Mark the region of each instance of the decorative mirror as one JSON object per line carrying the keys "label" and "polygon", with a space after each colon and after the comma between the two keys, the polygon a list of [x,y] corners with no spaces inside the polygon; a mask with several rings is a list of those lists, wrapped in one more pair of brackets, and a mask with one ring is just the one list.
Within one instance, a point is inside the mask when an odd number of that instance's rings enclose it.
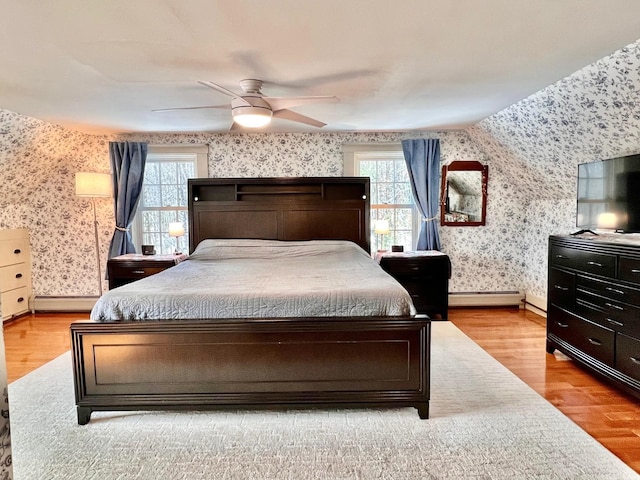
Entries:
{"label": "decorative mirror", "polygon": [[441,186],[441,225],[454,226],[478,226],[485,225],[487,195],[488,167],[476,161],[455,161],[442,167]]}

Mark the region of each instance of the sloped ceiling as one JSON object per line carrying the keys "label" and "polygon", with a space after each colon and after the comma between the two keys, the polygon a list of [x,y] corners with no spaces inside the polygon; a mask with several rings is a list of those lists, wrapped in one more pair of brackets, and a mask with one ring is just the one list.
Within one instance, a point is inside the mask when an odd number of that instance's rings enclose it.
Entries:
{"label": "sloped ceiling", "polygon": [[[264,93],[274,96],[335,95],[342,99],[339,104],[300,107],[293,110],[326,122],[326,131],[394,131],[466,128],[637,39],[640,31],[640,3],[636,0],[564,0],[560,1],[466,0],[454,2],[446,0],[388,0],[303,2],[292,0],[264,2],[212,0],[150,0],[95,2],[72,0],[41,2],[0,0],[0,108],[86,132],[224,132],[230,128],[230,112],[212,109],[154,113],[153,109],[225,104],[230,98],[198,84],[198,80],[212,81],[237,92],[242,78],[258,78],[265,81]],[[313,127],[276,119],[267,132],[314,131]]]}

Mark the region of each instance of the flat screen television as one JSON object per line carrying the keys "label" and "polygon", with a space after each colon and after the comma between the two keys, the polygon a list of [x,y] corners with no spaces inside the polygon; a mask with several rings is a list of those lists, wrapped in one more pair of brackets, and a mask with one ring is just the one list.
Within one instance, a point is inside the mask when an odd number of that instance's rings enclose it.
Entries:
{"label": "flat screen television", "polygon": [[639,154],[580,164],[578,168],[576,227],[585,230],[608,229],[623,233],[640,232],[640,154]]}

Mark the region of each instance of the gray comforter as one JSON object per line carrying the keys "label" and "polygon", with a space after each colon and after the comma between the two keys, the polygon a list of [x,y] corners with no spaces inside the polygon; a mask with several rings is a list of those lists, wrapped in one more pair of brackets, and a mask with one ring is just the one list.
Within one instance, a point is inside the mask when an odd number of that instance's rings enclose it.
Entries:
{"label": "gray comforter", "polygon": [[183,319],[355,316],[393,316],[414,314],[415,310],[409,295],[398,282],[382,270],[372,258],[357,245],[346,241],[320,241],[286,242],[263,240],[204,240],[186,260],[176,266],[157,274],[111,290],[99,299],[90,315],[92,319],[100,321]]}

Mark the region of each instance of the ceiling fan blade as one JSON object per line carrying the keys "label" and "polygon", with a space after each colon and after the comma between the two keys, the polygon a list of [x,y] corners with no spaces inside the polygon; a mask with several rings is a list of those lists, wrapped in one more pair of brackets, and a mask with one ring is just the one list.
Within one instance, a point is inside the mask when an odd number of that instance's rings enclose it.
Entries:
{"label": "ceiling fan blade", "polygon": [[325,123],[319,121],[309,117],[300,114],[290,110],[284,109],[273,112],[273,117],[277,118],[284,119],[309,125],[314,126],[320,128],[326,125]]}
{"label": "ceiling fan blade", "polygon": [[232,107],[228,104],[226,105],[205,106],[187,107],[181,107],[161,109],[155,109],[151,111],[153,112],[161,112],[172,111],[185,110],[208,109],[229,109]]}
{"label": "ceiling fan blade", "polygon": [[233,92],[219,85],[209,81],[198,81],[201,85],[205,86],[232,97],[233,98],[238,98],[247,105],[245,106],[252,106],[249,102],[243,99],[240,95]]}
{"label": "ceiling fan blade", "polygon": [[267,101],[274,111],[285,109],[297,106],[322,103],[336,103],[340,102],[340,98],[333,96],[308,96],[304,97],[263,97],[263,100]]}

